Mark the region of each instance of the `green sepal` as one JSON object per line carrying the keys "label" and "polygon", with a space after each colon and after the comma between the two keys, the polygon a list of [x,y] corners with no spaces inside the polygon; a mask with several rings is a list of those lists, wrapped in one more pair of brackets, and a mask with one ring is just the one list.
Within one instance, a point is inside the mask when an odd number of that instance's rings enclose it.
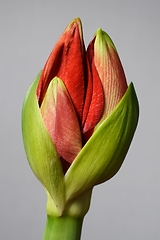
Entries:
{"label": "green sepal", "polygon": [[55,203],[55,204],[60,215],[64,209],[65,195],[64,180],[64,176],[62,168],[58,154],[54,145],[46,129],[42,119],[37,99],[36,92],[37,87],[41,72],[40,72],[30,87],[27,93],[23,104],[22,113],[22,132],[25,150],[30,165],[33,171],[36,176],[45,187],[50,194]]}
{"label": "green sepal", "polygon": [[114,110],[104,122],[99,126],[83,148],[78,155],[67,172],[65,176],[66,194],[66,198],[68,201],[72,199],[81,194],[88,189],[109,179],[115,175],[121,166],[127,153],[135,131],[138,122],[139,110],[138,102],[134,87],[131,82],[125,94],[117,106]]}

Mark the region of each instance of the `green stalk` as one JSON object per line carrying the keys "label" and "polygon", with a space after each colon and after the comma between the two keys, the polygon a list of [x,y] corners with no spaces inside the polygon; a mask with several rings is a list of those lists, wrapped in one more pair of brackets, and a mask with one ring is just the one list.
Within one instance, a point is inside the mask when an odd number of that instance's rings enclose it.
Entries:
{"label": "green stalk", "polygon": [[48,216],[47,216],[47,220],[43,238],[43,240],[80,240],[83,218],[75,218],[67,216],[56,217]]}

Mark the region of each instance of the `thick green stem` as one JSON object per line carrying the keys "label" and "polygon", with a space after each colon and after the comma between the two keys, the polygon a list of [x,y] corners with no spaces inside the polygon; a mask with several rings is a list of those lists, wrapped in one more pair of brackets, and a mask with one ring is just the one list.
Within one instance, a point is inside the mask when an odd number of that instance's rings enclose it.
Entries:
{"label": "thick green stem", "polygon": [[83,218],[75,218],[67,216],[56,217],[48,216],[44,233],[43,240],[80,240]]}

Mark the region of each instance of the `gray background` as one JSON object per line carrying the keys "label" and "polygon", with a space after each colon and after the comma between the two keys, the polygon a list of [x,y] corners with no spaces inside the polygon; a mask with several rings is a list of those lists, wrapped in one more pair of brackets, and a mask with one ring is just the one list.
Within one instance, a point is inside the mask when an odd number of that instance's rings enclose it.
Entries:
{"label": "gray background", "polygon": [[46,199],[44,190],[31,171],[25,156],[21,135],[21,109],[23,100],[28,87],[44,64],[53,46],[68,23],[74,18],[79,16],[82,20],[86,45],[88,44],[97,28],[103,28],[112,38],[117,48],[125,70],[128,82],[133,81],[138,95],[140,106],[140,119],[137,131],[125,161],[119,173],[112,179],[94,189],[90,210],[85,218],[82,235],[83,240],[93,239],[134,240],[158,240],[160,233],[159,223],[160,213],[160,159],[159,155],[160,131],[159,121],[160,85],[160,2],[155,0],[148,1],[144,0],[116,0],[106,0],[90,1],[85,0],[51,1],[34,0],[30,1],[7,0],[0,0],[0,117],[0,223],[0,239],[5,240],[12,239],[16,240],[41,239],[46,219],[45,207]]}

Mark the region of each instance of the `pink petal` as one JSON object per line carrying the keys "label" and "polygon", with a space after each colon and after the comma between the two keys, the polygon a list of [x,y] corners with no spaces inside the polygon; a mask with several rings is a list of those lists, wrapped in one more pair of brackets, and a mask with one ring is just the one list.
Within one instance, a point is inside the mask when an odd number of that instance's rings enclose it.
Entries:
{"label": "pink petal", "polygon": [[71,164],[81,149],[82,147],[81,133],[80,129],[79,124],[75,110],[69,95],[63,83],[60,79],[56,78],[50,83],[43,102],[41,106],[41,114],[48,132],[51,137],[59,155],[65,160]]}
{"label": "pink petal", "polygon": [[97,32],[95,39],[94,46],[94,63],[102,83],[104,91],[105,97],[105,106],[103,118],[105,118],[111,113],[123,96],[126,91],[127,87],[126,77],[125,76],[124,71],[117,52],[112,42],[112,41],[108,35],[100,29]]}

